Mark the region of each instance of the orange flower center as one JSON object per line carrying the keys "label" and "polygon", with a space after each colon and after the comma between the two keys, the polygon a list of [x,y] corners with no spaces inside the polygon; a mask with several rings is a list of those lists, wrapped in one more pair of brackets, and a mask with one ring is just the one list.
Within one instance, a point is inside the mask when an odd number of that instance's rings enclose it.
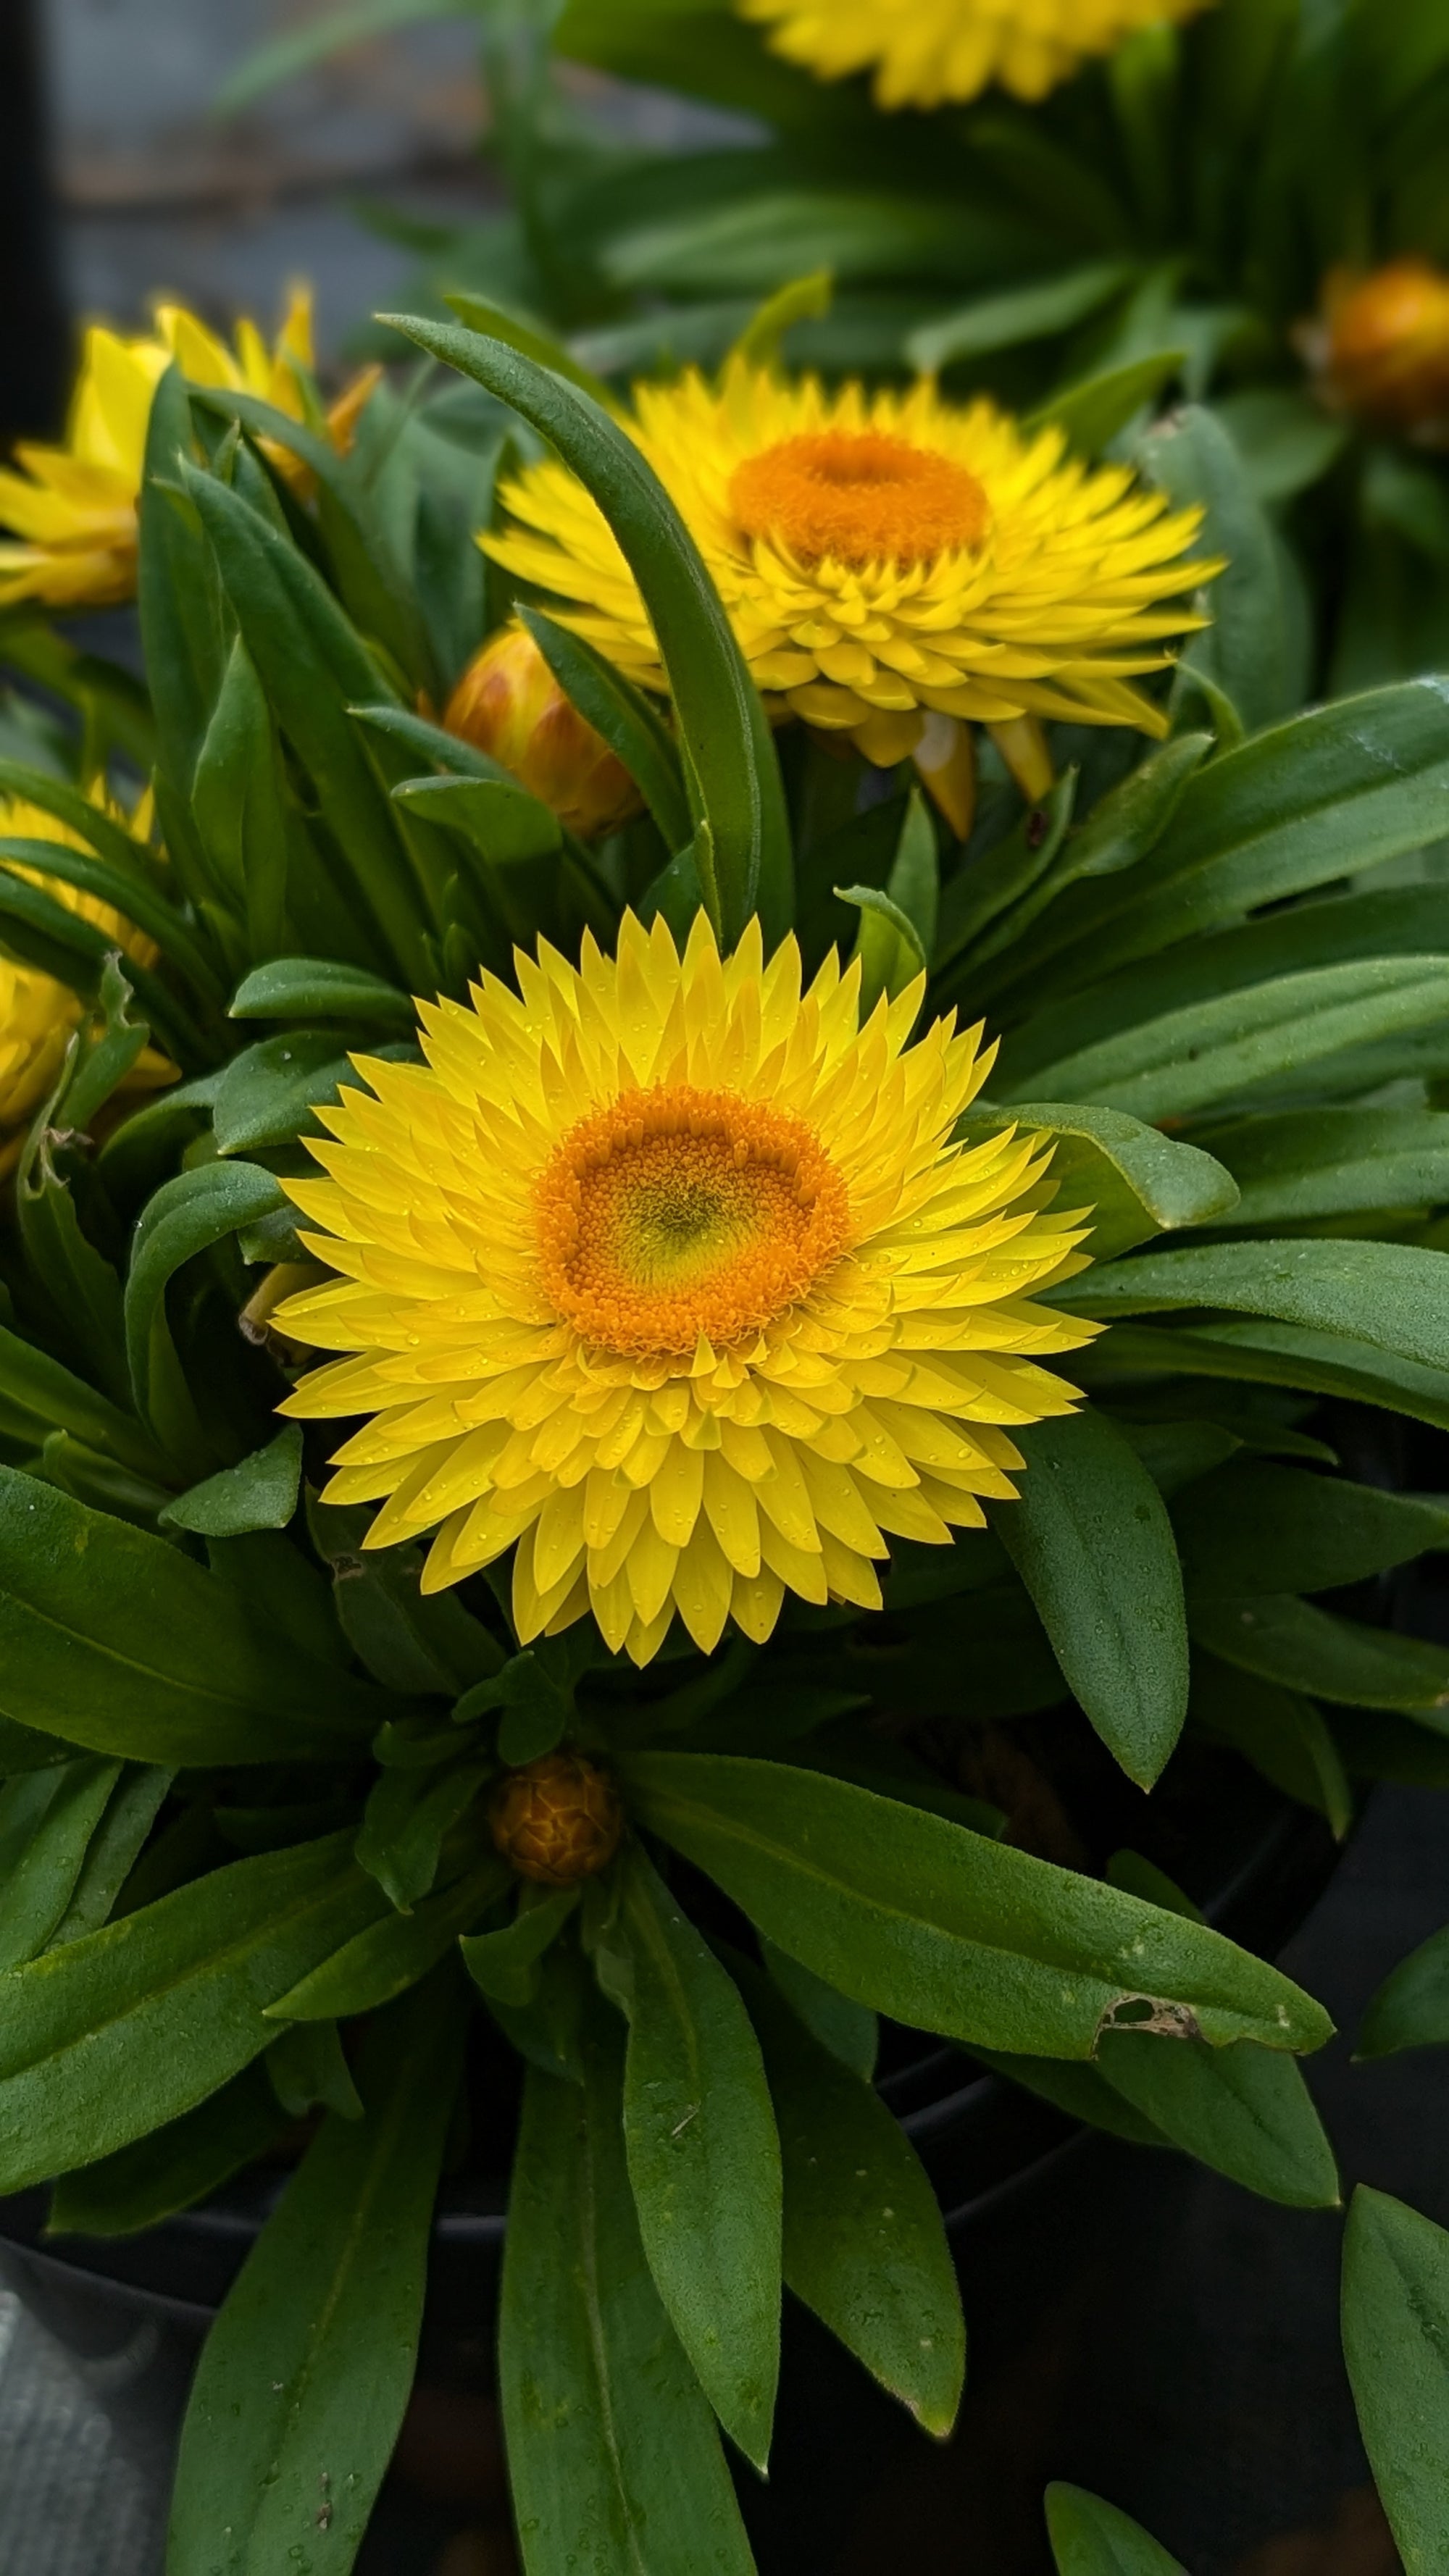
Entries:
{"label": "orange flower center", "polygon": [[831,558],[848,565],[882,562],[904,566],[926,562],[943,554],[981,547],[991,525],[990,504],[978,479],[948,457],[882,432],[833,430],[794,436],[741,463],[730,480],[729,497],[736,519],[747,536],[769,538],[806,563]]}
{"label": "orange flower center", "polygon": [[561,1142],[535,1187],[535,1210],[545,1289],[553,1305],[587,1341],[624,1355],[688,1355],[703,1335],[719,1348],[762,1329],[804,1296],[847,1246],[850,1214],[843,1181],[813,1133],[801,1122],[758,1102],[677,1084],[630,1095],[578,1123]]}

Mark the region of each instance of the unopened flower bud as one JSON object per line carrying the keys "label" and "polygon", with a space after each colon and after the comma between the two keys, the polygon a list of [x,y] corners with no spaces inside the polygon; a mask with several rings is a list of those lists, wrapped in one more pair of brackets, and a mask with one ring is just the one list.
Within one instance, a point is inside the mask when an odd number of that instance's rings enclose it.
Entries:
{"label": "unopened flower bud", "polygon": [[624,1823],[615,1781],[601,1767],[574,1751],[558,1750],[505,1774],[491,1800],[490,1821],[494,1842],[520,1876],[555,1887],[572,1886],[604,1868],[617,1850]]}
{"label": "unopened flower bud", "polygon": [[629,773],[567,698],[529,633],[516,622],[499,631],[474,658],[458,683],[444,715],[445,728],[487,753],[556,814],[565,827],[588,839],[603,834],[641,810],[642,801]]}
{"label": "unopened flower bud", "polygon": [[1330,406],[1380,428],[1397,431],[1429,446],[1449,444],[1449,276],[1421,257],[1405,257],[1357,279],[1338,271],[1327,280],[1322,321],[1300,333],[1300,344],[1318,376],[1321,393]]}

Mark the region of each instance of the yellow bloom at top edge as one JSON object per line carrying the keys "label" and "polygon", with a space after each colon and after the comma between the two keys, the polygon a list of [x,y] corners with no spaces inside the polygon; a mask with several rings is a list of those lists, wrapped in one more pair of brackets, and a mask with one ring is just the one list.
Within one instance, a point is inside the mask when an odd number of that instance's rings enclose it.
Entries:
{"label": "yellow bloom at top edge", "polygon": [[763,1642],[787,1594],[875,1607],[890,1536],[938,1544],[982,1520],[981,1498],[1012,1496],[1013,1427],[1072,1410],[1076,1393],[1040,1362],[1085,1343],[1097,1328],[1033,1297],[1085,1266],[1083,1212],[1058,1212],[1043,1139],[1011,1128],[969,1147],[952,1138],[995,1053],[948,1017],[910,1043],[919,985],[859,1021],[859,970],[831,954],[806,992],[793,937],[765,960],[757,922],[725,959],[701,914],[681,956],[662,919],[646,931],[627,915],[612,959],[586,937],[577,969],[548,946],[515,960],[519,991],[486,976],[469,1003],[421,1004],[425,1065],[358,1060],[370,1088],[319,1112],[331,1138],[310,1148],[328,1177],[283,1183],[316,1230],[304,1240],[341,1278],[288,1299],[275,1319],[293,1337],[344,1355],[305,1378],[281,1409],[296,1418],[367,1417],[336,1453],[328,1501],[380,1503],[367,1546],[431,1538],[423,1588],[442,1589],[514,1549],[513,1614],[525,1642],[591,1613],[611,1650],[650,1661],[676,1616],[706,1652],[730,1622]]}
{"label": "yellow bloom at top edge", "polygon": [[[0,608],[31,598],[59,608],[116,604],[135,594],[138,542],[137,513],[151,405],[157,384],[173,360],[192,383],[256,395],[300,423],[308,417],[307,383],[312,365],[311,292],[296,286],[273,349],[246,319],[238,325],[233,348],[181,305],[159,304],[152,336],[125,338],[98,324],[87,328],[65,441],[60,447],[22,442],[15,451],[17,470],[0,470],[0,526],[13,532],[13,541],[0,540]],[[338,449],[345,452],[359,406],[377,379],[372,369],[350,386],[327,420]],[[278,467],[300,486],[306,472],[288,450],[268,449]]]}
{"label": "yellow bloom at top edge", "polygon": [[742,14],[766,26],[771,48],[825,80],[869,70],[878,106],[926,108],[973,99],[994,82],[1027,101],[1039,101],[1092,57],[1111,54],[1131,35],[1152,25],[1183,22],[1213,4],[1213,0],[737,0]]}
{"label": "yellow bloom at top edge", "polygon": [[[87,1007],[70,987],[40,970],[0,955],[0,1177],[9,1172],[18,1158],[27,1126],[57,1077],[71,1038]],[[155,943],[99,898],[46,871],[42,863],[0,858],[4,870],[38,887],[67,910],[103,930],[130,959],[142,966],[154,965],[159,953]],[[0,800],[0,840],[30,839],[84,852],[88,847],[82,837],[40,808],[18,799]],[[175,1069],[159,1052],[146,1047],[127,1078],[128,1089],[154,1089],[175,1079]]]}
{"label": "yellow bloom at top edge", "polygon": [[[757,685],[778,707],[826,728],[855,729],[887,721],[917,733],[928,714],[1001,724],[1025,715],[1165,730],[1165,718],[1134,682],[1168,662],[1167,642],[1204,623],[1184,598],[1220,567],[1188,556],[1202,513],[1176,510],[1122,466],[1092,467],[1069,455],[1060,429],[1028,433],[984,399],[956,406],[925,380],[906,392],[785,380],[736,356],[715,384],[693,369],[672,384],[639,384],[626,427],[666,486],[713,576]],[[665,678],[638,587],[603,515],[568,469],[551,458],[528,468],[503,490],[512,523],[479,543],[511,572],[554,596],[559,616],[644,687],[662,690]],[[914,735],[887,755],[905,757]]]}

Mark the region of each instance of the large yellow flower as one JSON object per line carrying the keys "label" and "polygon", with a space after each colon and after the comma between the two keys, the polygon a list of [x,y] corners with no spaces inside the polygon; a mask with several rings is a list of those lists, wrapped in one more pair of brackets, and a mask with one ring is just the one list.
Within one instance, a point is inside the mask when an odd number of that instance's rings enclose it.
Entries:
{"label": "large yellow flower", "polygon": [[743,14],[768,26],[772,48],[825,79],[871,70],[877,104],[887,109],[970,100],[996,81],[1022,99],[1039,100],[1091,57],[1112,53],[1129,35],[1154,24],[1185,21],[1213,0],[738,0]]}
{"label": "large yellow flower", "polygon": [[[917,747],[926,714],[1003,724],[1026,715],[1166,730],[1166,718],[1133,682],[1165,663],[1164,641],[1204,622],[1181,599],[1217,567],[1185,556],[1202,513],[1174,510],[1120,466],[1094,469],[1068,456],[1059,429],[1028,435],[984,400],[956,407],[925,380],[908,392],[827,391],[813,378],[790,384],[736,357],[715,387],[694,370],[669,385],[639,385],[628,428],[665,485],[702,551],[759,688],[817,726],[856,730],[871,757],[894,761]],[[602,513],[564,465],[546,459],[509,483],[503,496],[516,524],[479,541],[506,568],[566,603],[558,614],[640,684],[660,691],[665,679],[637,585]]]}
{"label": "large yellow flower", "polygon": [[1078,1218],[1050,1210],[1049,1151],[1013,1129],[969,1149],[950,1140],[994,1053],[942,1021],[909,1045],[919,986],[858,1022],[859,973],[831,956],[803,998],[794,939],[764,962],[757,923],[726,961],[700,915],[681,958],[661,919],[647,932],[626,916],[615,961],[586,939],[578,971],[550,948],[515,960],[522,998],[490,976],[466,1005],[422,1006],[427,1066],[359,1063],[373,1089],[320,1112],[336,1141],[311,1147],[331,1178],[284,1184],[322,1231],[305,1239],[346,1281],[301,1292],[277,1311],[283,1330],[347,1357],[306,1377],[282,1409],[299,1417],[371,1416],[337,1453],[329,1501],[384,1501],[366,1542],[378,1547],[435,1531],[423,1585],[436,1591],[516,1548],[514,1618],[525,1641],[592,1611],[610,1648],[647,1662],[676,1612],[706,1652],[731,1618],[757,1641],[772,1631],[785,1592],[876,1607],[889,1534],[938,1543],[982,1519],[979,1496],[1009,1497],[1020,1458],[1007,1427],[1071,1410],[1075,1392],[1036,1363],[1088,1340],[1094,1327],[1032,1301],[1032,1292],[1083,1267]]}
{"label": "large yellow flower", "polygon": [[[26,1127],[55,1081],[72,1035],[87,1008],[70,987],[41,971],[0,955],[0,1177],[9,1172],[20,1155]],[[105,931],[133,961],[145,967],[155,963],[159,953],[155,944],[100,899],[32,865],[0,859],[0,867],[42,889],[66,909]],[[0,801],[0,839],[44,840],[81,851],[88,847],[81,837],[39,808],[17,799]],[[152,1089],[175,1079],[175,1068],[160,1054],[147,1047],[126,1079],[128,1089]]]}
{"label": "large yellow flower", "polygon": [[[59,448],[23,442],[15,451],[21,471],[0,471],[0,525],[14,531],[18,542],[0,542],[0,607],[33,598],[55,607],[101,606],[127,600],[135,591],[138,538],[137,512],[152,397],[159,379],[174,359],[192,383],[252,393],[301,423],[307,416],[305,375],[312,367],[311,298],[304,288],[294,288],[276,347],[270,351],[254,324],[244,319],[237,327],[234,350],[181,306],[158,306],[153,336],[125,339],[97,324],[88,329],[65,441]],[[370,370],[348,389],[327,419],[334,440],[342,450],[378,371]],[[275,461],[297,481],[303,476],[295,458],[278,447]]]}

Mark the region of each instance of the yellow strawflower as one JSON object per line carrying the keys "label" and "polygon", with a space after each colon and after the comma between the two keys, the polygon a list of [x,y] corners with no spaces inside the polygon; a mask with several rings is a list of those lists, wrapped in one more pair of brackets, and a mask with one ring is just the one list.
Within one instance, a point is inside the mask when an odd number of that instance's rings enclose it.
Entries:
{"label": "yellow strawflower", "polygon": [[[136,586],[139,498],[151,404],[157,383],[174,359],[192,383],[254,393],[300,423],[309,416],[305,380],[312,366],[311,298],[306,288],[294,288],[278,341],[270,351],[253,323],[240,321],[232,349],[190,312],[177,305],[158,306],[153,335],[127,339],[97,324],[88,329],[64,444],[57,447],[22,442],[15,451],[20,471],[0,470],[0,526],[13,531],[16,542],[0,541],[0,608],[30,598],[58,608],[114,604],[132,597]],[[327,418],[340,453],[347,448],[358,411],[377,378],[375,368],[354,380]],[[280,469],[301,487],[306,473],[289,451],[268,449]]]}
{"label": "yellow strawflower", "polygon": [[515,1548],[513,1614],[525,1641],[592,1612],[609,1646],[644,1664],[658,1651],[676,1610],[699,1647],[713,1649],[729,1619],[758,1641],[773,1630],[785,1592],[878,1607],[877,1565],[892,1533],[931,1544],[983,1519],[979,1497],[1012,1495],[1013,1426],[1073,1409],[1074,1392],[1037,1362],[1088,1340],[1094,1327],[1032,1301],[1032,1292],[1083,1267],[1079,1219],[1054,1211],[1042,1139],[1010,1130],[968,1149],[951,1138],[995,1051],[939,1020],[911,1045],[918,985],[858,1023],[859,973],[831,954],[806,994],[793,937],[765,962],[758,923],[723,961],[701,915],[681,957],[662,919],[647,932],[626,915],[615,960],[586,938],[578,970],[547,946],[516,961],[520,995],[487,976],[470,1004],[422,1005],[426,1066],[360,1061],[371,1091],[319,1112],[336,1141],[309,1148],[331,1177],[283,1184],[321,1231],[304,1239],[345,1281],[301,1292],[277,1311],[285,1332],[348,1356],[307,1376],[282,1409],[299,1418],[370,1415],[336,1454],[329,1501],[382,1501],[367,1546],[434,1535],[422,1583],[439,1590]]}
{"label": "yellow strawflower", "polygon": [[[86,1013],[86,1005],[65,983],[0,953],[0,1176],[9,1173],[19,1156],[27,1126],[54,1083],[72,1035]],[[46,872],[43,867],[0,858],[7,872],[43,889],[63,907],[105,931],[128,957],[141,966],[154,965],[159,953],[155,943],[98,898]],[[80,836],[39,808],[17,799],[0,801],[0,838],[47,841],[80,851],[88,847]],[[175,1067],[149,1046],[132,1069],[125,1087],[151,1089],[175,1079]]]}
{"label": "yellow strawflower", "polygon": [[[693,370],[671,384],[637,386],[627,427],[667,488],[707,562],[757,684],[782,712],[853,733],[869,757],[892,762],[915,750],[931,713],[1001,725],[1028,715],[1166,731],[1166,717],[1133,682],[1165,664],[1165,641],[1203,623],[1182,598],[1218,567],[1187,558],[1202,513],[1174,510],[1121,466],[1094,468],[1067,456],[1059,429],[1028,434],[986,400],[954,406],[927,380],[906,391],[825,390],[813,377],[791,383],[735,357],[715,385]],[[512,479],[503,493],[514,524],[479,541],[496,561],[561,602],[557,614],[642,686],[662,691],[665,677],[636,583],[602,513],[565,466],[549,458]]]}
{"label": "yellow strawflower", "polygon": [[825,80],[870,70],[877,102],[882,108],[927,107],[973,99],[994,81],[1025,100],[1040,100],[1091,57],[1111,54],[1129,35],[1153,25],[1186,21],[1213,0],[738,0],[743,14],[767,27],[772,48]]}

